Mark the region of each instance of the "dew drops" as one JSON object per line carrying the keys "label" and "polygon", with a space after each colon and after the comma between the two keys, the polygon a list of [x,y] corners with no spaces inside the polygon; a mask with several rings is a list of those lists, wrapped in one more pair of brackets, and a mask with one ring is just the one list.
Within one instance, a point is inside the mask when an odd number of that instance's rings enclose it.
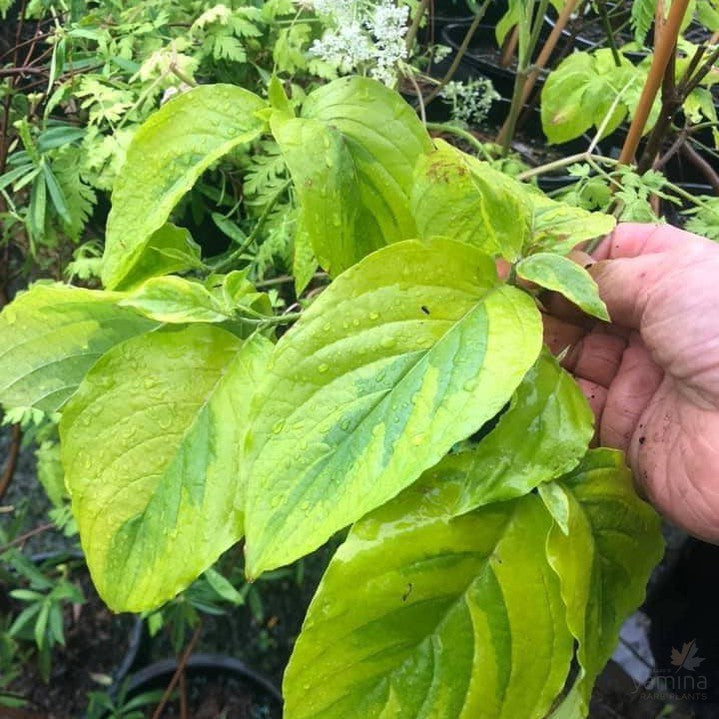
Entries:
{"label": "dew drops", "polygon": [[388,349],[394,347],[396,343],[396,339],[393,337],[384,337],[381,341],[381,346],[386,349]]}
{"label": "dew drops", "polygon": [[372,320],[376,320],[379,318],[379,314],[376,312],[371,312],[369,315],[369,319]]}
{"label": "dew drops", "polygon": [[283,430],[285,423],[284,419],[280,419],[282,420],[278,420],[274,425],[273,424],[272,431],[274,434],[278,434]]}
{"label": "dew drops", "polygon": [[325,363],[321,363],[318,367],[318,372],[321,373],[325,373],[329,370],[329,365]]}

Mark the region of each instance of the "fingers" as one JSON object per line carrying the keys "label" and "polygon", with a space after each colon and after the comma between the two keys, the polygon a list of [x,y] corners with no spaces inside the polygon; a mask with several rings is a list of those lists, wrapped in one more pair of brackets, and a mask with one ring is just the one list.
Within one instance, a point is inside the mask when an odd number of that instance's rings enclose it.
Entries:
{"label": "fingers", "polygon": [[702,250],[715,245],[710,240],[695,234],[683,231],[669,225],[657,224],[624,223],[617,226],[613,233],[605,238],[593,254],[595,259],[600,260],[637,257],[643,255],[677,251],[685,252],[696,249]]}
{"label": "fingers", "polygon": [[[605,408],[608,395],[608,389],[596,383],[580,378],[576,378],[577,384],[584,395],[595,417],[595,427],[600,428],[602,419]],[[598,430],[592,443],[594,445],[598,444],[597,439]]]}
{"label": "fingers", "polygon": [[557,355],[575,345],[586,332],[584,328],[562,320],[551,315],[543,314],[544,338],[544,342],[548,347],[552,354]]}
{"label": "fingers", "polygon": [[[599,424],[601,444],[627,451],[630,447],[636,431],[641,429],[639,425],[641,416],[663,380],[664,373],[655,362],[639,335],[635,333],[630,337],[628,345],[622,355],[620,366],[608,392]],[[637,436],[637,442],[641,442],[641,437]]]}
{"label": "fingers", "polygon": [[619,370],[624,352],[627,347],[627,341],[624,337],[604,331],[599,327],[579,341],[568,354],[564,362],[564,367],[578,378],[594,383],[607,389],[614,380]]}

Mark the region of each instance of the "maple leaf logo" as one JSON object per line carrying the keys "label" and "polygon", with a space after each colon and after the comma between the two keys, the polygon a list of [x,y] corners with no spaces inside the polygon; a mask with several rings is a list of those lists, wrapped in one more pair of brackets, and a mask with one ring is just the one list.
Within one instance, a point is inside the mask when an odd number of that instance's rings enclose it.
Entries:
{"label": "maple leaf logo", "polygon": [[692,640],[691,642],[683,644],[681,652],[672,647],[671,656],[671,664],[677,668],[676,672],[683,668],[693,672],[705,659],[697,656],[698,650],[695,640]]}

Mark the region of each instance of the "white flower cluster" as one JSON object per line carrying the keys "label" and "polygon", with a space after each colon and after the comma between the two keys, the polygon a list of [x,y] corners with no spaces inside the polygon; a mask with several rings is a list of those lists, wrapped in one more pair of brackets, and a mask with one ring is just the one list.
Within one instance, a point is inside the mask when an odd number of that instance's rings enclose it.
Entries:
{"label": "white flower cluster", "polygon": [[451,114],[452,120],[464,123],[479,124],[485,119],[491,107],[493,101],[500,98],[489,78],[477,78],[468,82],[450,81],[442,90],[441,97],[452,105]]}
{"label": "white flower cluster", "polygon": [[389,0],[298,0],[302,6],[314,10],[323,20],[327,28],[322,38],[315,41],[310,50],[313,55],[335,66],[340,73],[368,71],[371,76],[390,86],[395,84],[400,63],[407,58],[405,38],[409,16],[409,8]]}

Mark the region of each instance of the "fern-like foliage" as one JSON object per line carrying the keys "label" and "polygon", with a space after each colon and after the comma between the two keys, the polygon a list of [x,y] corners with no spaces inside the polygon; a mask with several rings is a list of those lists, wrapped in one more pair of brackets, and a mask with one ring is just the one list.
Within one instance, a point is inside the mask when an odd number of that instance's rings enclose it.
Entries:
{"label": "fern-like foliage", "polygon": [[631,26],[634,33],[635,41],[642,46],[654,20],[657,0],[634,0],[631,4]]}
{"label": "fern-like foliage", "polygon": [[65,146],[53,160],[53,168],[56,178],[64,196],[69,212],[70,222],[65,224],[65,230],[70,239],[75,242],[79,240],[97,200],[95,190],[83,181],[81,174],[84,159],[81,147],[71,146]]}

